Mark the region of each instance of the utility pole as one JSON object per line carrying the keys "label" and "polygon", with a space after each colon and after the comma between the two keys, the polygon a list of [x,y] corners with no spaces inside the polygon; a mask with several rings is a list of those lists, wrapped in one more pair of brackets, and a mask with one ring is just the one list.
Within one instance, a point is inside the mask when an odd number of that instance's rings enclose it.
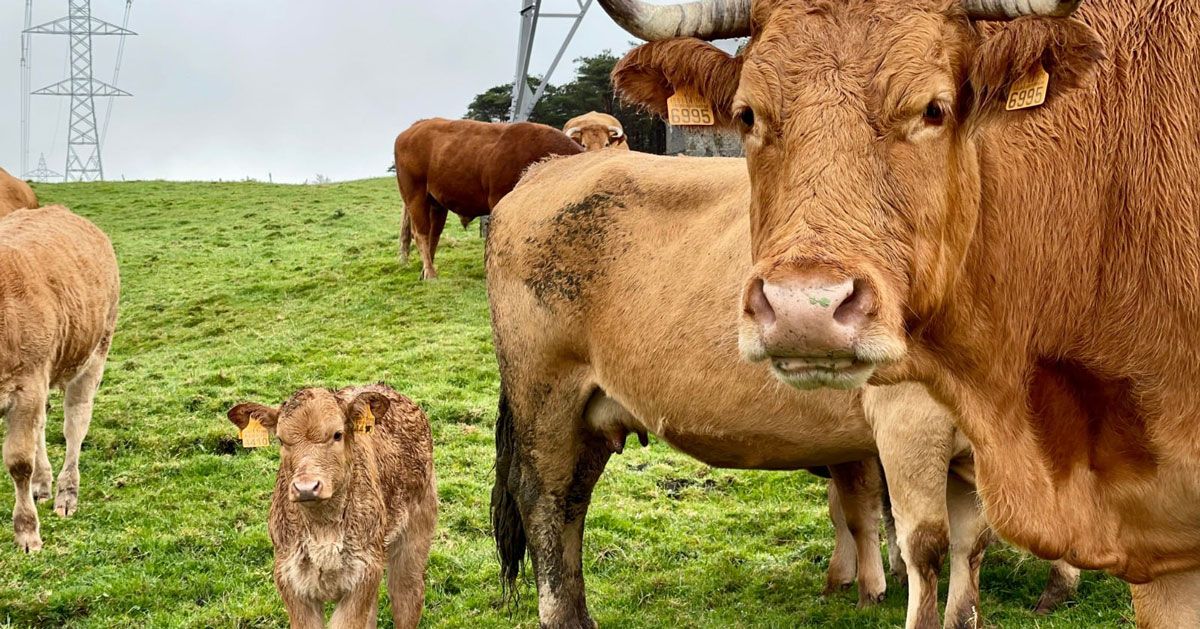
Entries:
{"label": "utility pole", "polygon": [[[68,35],[70,40],[71,77],[33,92],[32,95],[66,96],[71,98],[71,104],[65,177],[66,181],[94,181],[103,179],[103,165],[101,155],[101,137],[98,131],[94,97],[132,96],[128,93],[93,77],[92,36],[124,36],[137,34],[127,29],[92,17],[90,0],[68,0],[69,16],[23,30],[24,35],[43,34]],[[127,18],[129,5],[127,1]]]}

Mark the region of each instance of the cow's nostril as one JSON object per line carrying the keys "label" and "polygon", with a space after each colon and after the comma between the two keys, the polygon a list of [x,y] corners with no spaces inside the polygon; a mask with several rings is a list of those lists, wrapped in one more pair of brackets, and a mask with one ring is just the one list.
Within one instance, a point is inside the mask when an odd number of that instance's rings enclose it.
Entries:
{"label": "cow's nostril", "polygon": [[869,284],[861,280],[854,280],[852,290],[837,307],[834,313],[834,320],[838,323],[844,325],[853,325],[861,323],[869,316],[874,306],[874,293]]}
{"label": "cow's nostril", "polygon": [[751,283],[747,291],[745,310],[760,326],[766,326],[775,322],[776,314],[764,292],[764,280],[756,277]]}

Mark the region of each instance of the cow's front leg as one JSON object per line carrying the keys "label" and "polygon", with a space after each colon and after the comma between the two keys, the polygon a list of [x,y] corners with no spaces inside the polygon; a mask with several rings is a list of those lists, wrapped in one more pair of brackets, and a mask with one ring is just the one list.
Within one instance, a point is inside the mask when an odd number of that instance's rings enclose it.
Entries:
{"label": "cow's front leg", "polygon": [[882,479],[878,462],[874,459],[864,461],[830,466],[831,485],[835,485],[846,527],[854,546],[860,608],[875,605],[883,601],[886,591],[886,580],[880,550],[879,525],[881,514]]}
{"label": "cow's front leg", "polygon": [[377,625],[379,589],[382,578],[382,566],[375,568],[362,578],[357,587],[338,602],[330,621],[330,629],[374,629]]}
{"label": "cow's front leg", "polygon": [[1200,627],[1200,570],[1163,576],[1145,584],[1131,586],[1137,629],[1164,629],[1182,627]]}

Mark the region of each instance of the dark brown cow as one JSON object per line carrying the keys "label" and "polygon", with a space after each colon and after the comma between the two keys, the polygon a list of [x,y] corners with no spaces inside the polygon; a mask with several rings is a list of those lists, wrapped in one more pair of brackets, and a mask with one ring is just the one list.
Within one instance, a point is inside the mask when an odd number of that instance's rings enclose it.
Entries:
{"label": "dark brown cow", "polygon": [[396,138],[394,149],[397,180],[405,208],[401,240],[401,258],[407,262],[413,233],[422,259],[422,279],[431,279],[437,276],[434,255],[449,212],[459,214],[465,225],[475,218],[488,215],[502,197],[511,191],[529,165],[550,157],[580,154],[584,149],[560,131],[545,125],[530,123],[487,123],[468,120],[429,119],[417,122]]}
{"label": "dark brown cow", "polygon": [[[743,129],[752,184],[752,271],[745,292],[741,349],[750,359],[769,360],[777,376],[797,386],[849,386],[906,379],[924,380],[952,408],[975,447],[979,485],[990,519],[1004,536],[1040,554],[1110,571],[1132,582],[1139,625],[1200,626],[1200,353],[1200,57],[1200,3],[1087,0],[1076,18],[1065,18],[1080,2],[1026,0],[742,0],[729,4],[711,0],[679,8],[647,7],[634,0],[600,0],[638,33],[751,34],[745,52],[734,58],[695,38],[658,41],[631,52],[615,70],[617,88],[659,113],[673,89],[690,88],[710,100],[720,119]],[[1006,97],[1041,64],[1050,75],[1045,106],[1006,112]]]}
{"label": "dark brown cow", "polygon": [[39,207],[37,198],[30,186],[24,181],[13,176],[0,167],[0,218],[16,210],[26,208],[32,209]]}

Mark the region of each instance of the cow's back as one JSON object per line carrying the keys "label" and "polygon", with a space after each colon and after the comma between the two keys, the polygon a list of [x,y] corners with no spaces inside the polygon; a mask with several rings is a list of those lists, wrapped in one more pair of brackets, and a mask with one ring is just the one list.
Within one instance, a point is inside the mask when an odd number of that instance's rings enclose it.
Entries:
{"label": "cow's back", "polygon": [[0,219],[18,209],[38,207],[38,201],[31,187],[24,181],[14,177],[2,168],[0,168]]}
{"label": "cow's back", "polygon": [[41,209],[17,211],[0,220],[0,398],[21,379],[48,367],[52,382],[57,384],[71,377],[83,366],[100,343],[108,341],[115,323],[119,291],[119,276],[116,257],[108,237],[92,223],[59,206]]}

